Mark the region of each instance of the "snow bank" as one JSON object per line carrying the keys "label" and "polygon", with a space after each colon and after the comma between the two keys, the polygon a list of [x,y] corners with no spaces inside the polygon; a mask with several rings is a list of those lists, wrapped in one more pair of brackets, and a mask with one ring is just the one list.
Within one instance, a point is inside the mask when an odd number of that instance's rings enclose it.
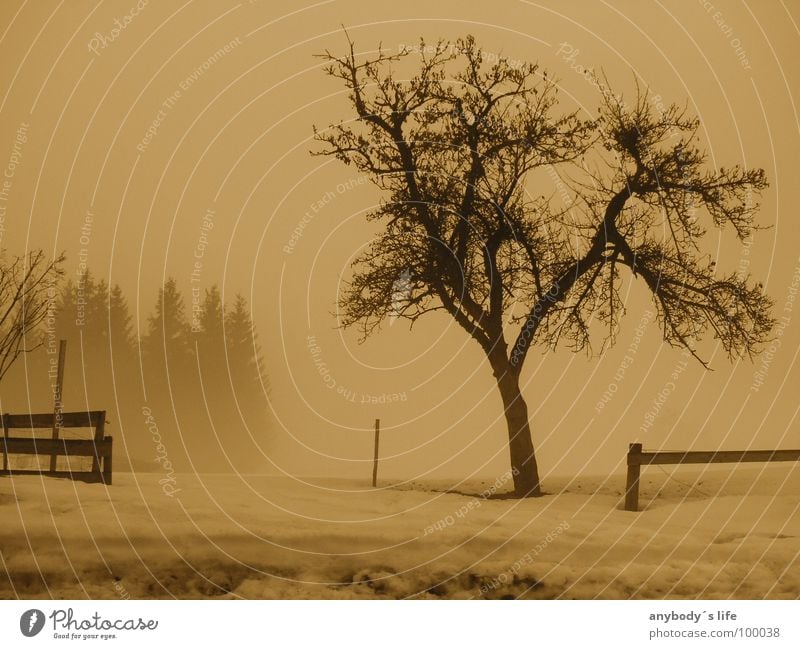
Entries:
{"label": "snow bank", "polygon": [[644,468],[640,500],[644,511],[635,514],[620,510],[624,477],[545,480],[548,497],[521,501],[491,497],[493,480],[463,484],[409,483],[374,490],[343,481],[221,475],[177,475],[169,496],[157,474],[115,474],[113,487],[26,476],[0,479],[0,513],[4,522],[0,534],[0,594],[7,598],[223,597],[234,598],[504,598],[796,598],[800,596],[800,471],[793,464],[665,472],[656,467]]}

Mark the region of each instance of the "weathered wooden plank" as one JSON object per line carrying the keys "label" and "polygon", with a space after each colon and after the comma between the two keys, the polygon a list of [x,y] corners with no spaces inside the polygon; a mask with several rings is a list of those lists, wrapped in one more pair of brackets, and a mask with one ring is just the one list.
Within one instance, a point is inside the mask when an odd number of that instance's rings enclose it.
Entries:
{"label": "weathered wooden plank", "polygon": [[10,454],[47,455],[96,456],[102,457],[109,455],[112,449],[112,443],[110,438],[106,438],[102,441],[90,440],[60,439],[29,438],[10,437],[2,439],[3,450]]}
{"label": "weathered wooden plank", "polygon": [[674,464],[719,463],[758,462],[789,461],[800,461],[800,450],[759,450],[737,451],[701,451],[679,452],[645,452],[638,455],[638,464],[643,465]]}
{"label": "weathered wooden plank", "polygon": [[55,471],[23,469],[8,469],[6,470],[0,470],[0,476],[29,475],[37,475],[49,477],[65,478],[87,482],[102,482],[102,475],[91,471]]}
{"label": "weathered wooden plank", "polygon": [[[4,423],[9,429],[42,428],[53,429],[55,413],[43,413],[29,414],[4,414]],[[60,427],[65,428],[88,427],[97,427],[100,421],[105,421],[105,411],[83,411],[62,413]]]}

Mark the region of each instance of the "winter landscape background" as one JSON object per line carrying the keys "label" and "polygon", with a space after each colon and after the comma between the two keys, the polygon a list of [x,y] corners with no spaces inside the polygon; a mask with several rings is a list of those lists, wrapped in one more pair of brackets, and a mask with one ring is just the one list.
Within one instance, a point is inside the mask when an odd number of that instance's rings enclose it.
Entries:
{"label": "winter landscape background", "polygon": [[[739,3],[545,2],[369,4],[340,0],[303,5],[289,2],[28,2],[9,0],[0,7],[0,174],[0,263],[34,249],[66,256],[55,325],[36,334],[68,339],[64,410],[105,410],[116,453],[113,486],[30,476],[0,477],[0,597],[639,598],[797,598],[800,594],[800,476],[795,463],[645,467],[642,474],[641,513],[622,512],[625,454],[631,441],[651,450],[800,449],[798,422],[800,249],[795,227],[800,126],[796,94],[800,13],[795,3]],[[612,347],[594,355],[533,349],[522,377],[545,498],[513,500],[504,409],[484,354],[446,315],[409,324],[391,320],[364,343],[355,331],[341,329],[337,301],[353,259],[379,232],[362,217],[385,197],[364,177],[337,161],[308,154],[318,146],[312,129],[350,118],[345,88],[323,73],[320,52],[346,50],[345,27],[362,54],[474,34],[490,57],[539,63],[558,82],[560,103],[587,116],[596,116],[601,98],[590,71],[601,73],[623,94],[647,87],[654,110],[676,101],[700,119],[699,141],[715,166],[763,167],[770,186],[760,197],[759,230],[743,240],[713,229],[702,251],[721,270],[753,274],[774,302],[779,335],[758,354],[732,362],[713,339],[701,346],[711,372],[686,353],[665,343],[649,294],[631,277],[622,286],[626,312]],[[51,412],[53,408],[48,345],[22,357],[0,384],[0,412]],[[565,209],[576,196],[559,176],[542,172],[537,190]],[[371,488],[374,419],[381,420],[379,486]]]}

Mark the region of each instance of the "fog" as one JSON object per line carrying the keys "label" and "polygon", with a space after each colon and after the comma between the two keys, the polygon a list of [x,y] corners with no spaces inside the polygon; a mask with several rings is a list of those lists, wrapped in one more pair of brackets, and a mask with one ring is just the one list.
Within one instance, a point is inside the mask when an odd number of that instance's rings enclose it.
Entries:
{"label": "fog", "polygon": [[[800,255],[792,222],[798,203],[798,119],[791,89],[798,87],[796,28],[782,5],[695,2],[662,6],[646,3],[504,3],[424,2],[383,3],[331,2],[301,7],[295,3],[245,2],[146,3],[132,15],[129,2],[75,4],[55,14],[57,2],[38,2],[15,15],[18,2],[3,3],[8,27],[0,42],[3,57],[0,148],[5,183],[0,195],[0,247],[13,256],[34,248],[67,253],[66,275],[76,282],[88,267],[96,278],[120,287],[131,309],[133,336],[145,336],[159,289],[173,276],[190,320],[198,301],[215,284],[229,306],[240,293],[250,307],[270,388],[252,401],[256,413],[244,414],[208,396],[219,441],[189,432],[207,418],[191,394],[164,430],[184,430],[173,442],[175,457],[204,458],[196,469],[370,479],[374,421],[381,419],[381,479],[412,479],[498,475],[508,470],[507,436],[501,400],[483,352],[450,318],[433,314],[414,325],[389,321],[367,341],[340,327],[336,303],[353,259],[377,233],[363,218],[381,199],[380,191],[339,162],[309,154],[319,148],[312,131],[352,117],[342,85],[323,73],[320,51],[344,52],[346,28],[360,53],[473,33],[486,52],[538,63],[559,81],[561,108],[595,116],[601,99],[586,70],[602,71],[617,93],[632,93],[637,80],[666,103],[684,104],[701,119],[700,140],[717,166],[764,167],[771,186],[762,196],[761,231],[743,245],[730,235],[710,230],[707,243],[719,269],[750,271],[774,298],[782,335],[759,357],[731,362],[713,341],[701,347],[713,371],[662,342],[650,297],[640,281],[625,284],[627,311],[615,347],[598,357],[534,348],[522,376],[545,489],[548,475],[620,471],[630,441],[652,449],[797,448],[798,315],[793,300],[800,285]],[[140,368],[137,346],[128,378],[93,391],[83,390],[81,347],[70,342],[65,409],[132,410],[123,432],[111,425],[106,433],[123,437],[145,464],[156,449],[142,413],[160,392],[161,381]],[[29,357],[0,388],[4,412],[51,407],[40,365]],[[536,190],[569,201],[558,179],[543,173]],[[170,385],[186,386],[198,368],[170,375]],[[227,377],[224,361],[203,368],[205,377]],[[216,463],[227,436],[236,452]],[[83,338],[84,348],[107,345],[96,337]]]}

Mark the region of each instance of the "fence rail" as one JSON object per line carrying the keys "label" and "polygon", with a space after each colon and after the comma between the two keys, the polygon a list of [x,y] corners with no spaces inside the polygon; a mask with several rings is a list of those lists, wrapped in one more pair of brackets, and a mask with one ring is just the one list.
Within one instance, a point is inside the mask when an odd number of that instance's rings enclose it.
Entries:
{"label": "fence rail", "polygon": [[[4,426],[10,429],[20,429],[51,428],[54,424],[54,413],[34,414],[2,414]],[[60,413],[58,427],[63,428],[95,428],[105,423],[106,411],[84,411],[80,412],[66,412]]]}
{"label": "fence rail", "polygon": [[[51,477],[63,477],[90,482],[112,483],[113,437],[104,435],[105,411],[89,411],[83,412],[32,414],[2,414],[3,433],[2,442],[3,466],[0,475],[43,475]],[[50,470],[16,469],[9,467],[9,454],[59,457],[93,457],[91,471],[55,470],[52,462]],[[38,428],[94,428],[94,439],[72,439],[25,437],[10,437],[9,432],[14,429],[35,429]]]}
{"label": "fence rail", "polygon": [[639,483],[641,466],[669,464],[745,463],[751,462],[800,461],[800,449],[772,450],[720,451],[694,451],[678,452],[674,451],[656,452],[643,452],[641,443],[631,443],[629,447],[627,458],[627,474],[625,500],[625,511],[639,511]]}

